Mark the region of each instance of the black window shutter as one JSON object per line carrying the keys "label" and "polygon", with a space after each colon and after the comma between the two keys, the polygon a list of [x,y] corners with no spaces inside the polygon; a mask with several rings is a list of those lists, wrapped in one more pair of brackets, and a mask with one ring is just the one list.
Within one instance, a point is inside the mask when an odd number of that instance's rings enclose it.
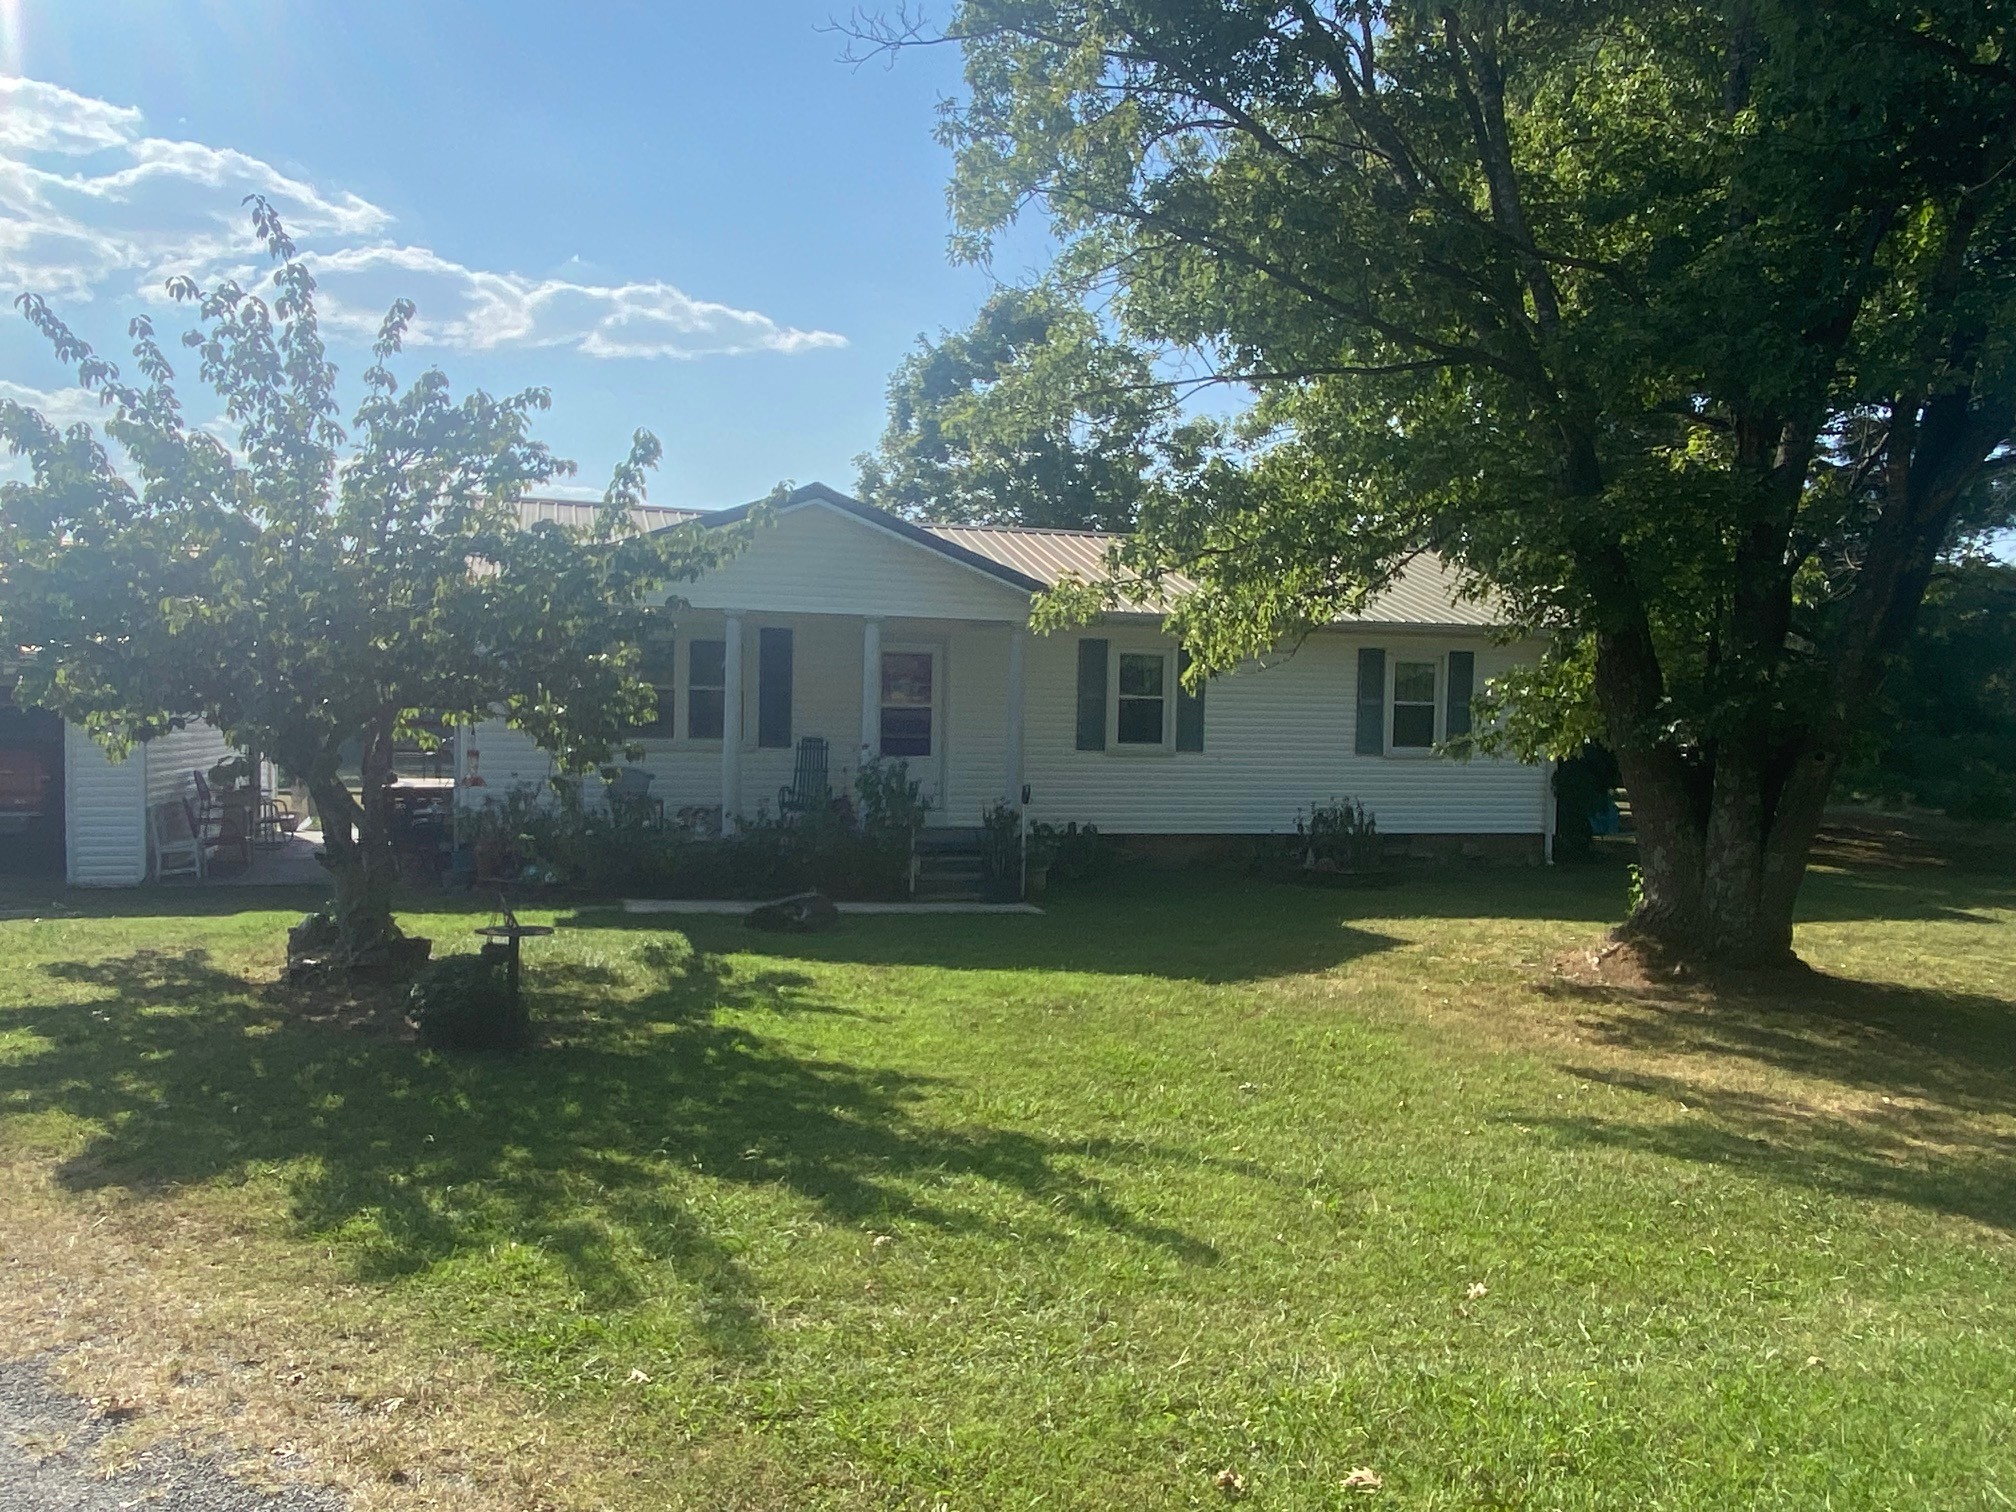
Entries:
{"label": "black window shutter", "polygon": [[790,629],[765,627],[759,631],[758,746],[766,748],[789,748],[792,740],[793,664],[793,633]]}
{"label": "black window shutter", "polygon": [[1106,715],[1109,642],[1103,638],[1082,638],[1078,641],[1076,747],[1080,750],[1104,750],[1106,746]]}
{"label": "black window shutter", "polygon": [[1384,755],[1386,742],[1385,719],[1385,651],[1380,648],[1360,648],[1358,652],[1355,752],[1360,755]]}
{"label": "black window shutter", "polygon": [[1447,663],[1447,702],[1445,722],[1445,740],[1469,734],[1472,725],[1470,704],[1474,691],[1474,651],[1455,651],[1448,654]]}
{"label": "black window shutter", "polygon": [[1201,684],[1193,694],[1183,680],[1192,659],[1187,651],[1179,650],[1177,661],[1177,691],[1175,748],[1180,752],[1201,752],[1204,748],[1204,734],[1205,690]]}

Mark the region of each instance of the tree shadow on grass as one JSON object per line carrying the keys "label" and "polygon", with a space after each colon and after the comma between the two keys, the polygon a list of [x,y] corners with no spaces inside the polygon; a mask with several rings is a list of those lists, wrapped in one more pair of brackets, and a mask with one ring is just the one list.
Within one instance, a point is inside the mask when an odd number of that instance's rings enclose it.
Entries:
{"label": "tree shadow on grass", "polygon": [[625,914],[612,908],[583,908],[558,919],[564,929],[624,932],[686,931],[712,949],[784,960],[975,971],[1063,972],[1228,984],[1325,971],[1406,942],[1345,921],[1338,893],[1193,874],[1149,884],[1130,877],[1123,886],[1061,898],[1044,915],[845,916],[832,931],[804,936],[751,931],[734,915]]}
{"label": "tree shadow on grass", "polygon": [[659,983],[639,997],[619,994],[605,968],[553,965],[528,968],[528,986],[550,1042],[522,1056],[433,1056],[406,1042],[307,1024],[250,980],[216,966],[202,949],[142,952],[114,961],[46,968],[79,991],[69,1002],[9,1011],[4,1020],[26,1047],[0,1066],[0,1110],[72,1114],[96,1130],[58,1173],[68,1186],[149,1191],[277,1173],[292,1195],[292,1220],[302,1232],[331,1240],[365,1279],[392,1279],[512,1242],[550,1254],[594,1308],[626,1308],[655,1295],[655,1267],[667,1267],[700,1294],[695,1326],[723,1354],[751,1355],[764,1347],[758,1298],[733,1236],[713,1231],[697,1202],[709,1182],[776,1186],[812,1204],[826,1221],[868,1228],[906,1221],[1030,1242],[985,1187],[1123,1237],[1184,1265],[1216,1261],[1208,1243],[1132,1214],[1077,1164],[1181,1163],[1182,1153],[1117,1140],[1061,1144],[1009,1129],[932,1124],[919,1105],[930,1083],[917,1075],[798,1054],[758,1031],[717,1021],[720,1008],[760,1006],[787,1013],[844,1012],[809,996],[807,978],[788,970],[739,975],[667,939],[653,968]]}
{"label": "tree shadow on grass", "polygon": [[[1231,984],[1322,972],[1409,943],[1381,925],[1382,921],[1524,920],[1601,927],[1623,919],[1629,878],[1622,864],[1603,863],[1538,870],[1435,871],[1385,886],[1328,889],[1267,881],[1229,870],[1155,871],[1131,867],[1098,885],[1084,884],[1047,901],[1043,916],[845,917],[834,931],[813,936],[767,935],[748,931],[737,917],[621,913],[612,906],[579,907],[558,920],[567,929],[627,931],[688,930],[717,949],[795,960],[958,970],[1053,971]],[[1853,870],[1816,873],[1805,887],[1800,917],[1809,921],[1996,922],[1995,910],[2016,910],[2016,881],[1977,869],[1858,864]]]}
{"label": "tree shadow on grass", "polygon": [[1798,917],[1802,923],[1848,923],[1866,920],[1984,924],[2000,923],[1996,913],[2016,910],[2016,880],[1974,869],[1926,867],[1915,871],[1900,865],[1856,865],[1853,869],[1812,871],[1802,887]]}
{"label": "tree shadow on grass", "polygon": [[1539,1120],[1566,1141],[1631,1149],[1688,1161],[1729,1166],[1778,1180],[1857,1197],[1891,1200],[2016,1231],[2016,1001],[1995,996],[1848,980],[1815,972],[1790,984],[1687,991],[1556,985],[1549,992],[1589,1007],[1579,1024],[1597,1043],[1643,1060],[1642,1064],[1568,1064],[1570,1074],[1682,1105],[1680,1115],[1658,1123],[1585,1117]]}

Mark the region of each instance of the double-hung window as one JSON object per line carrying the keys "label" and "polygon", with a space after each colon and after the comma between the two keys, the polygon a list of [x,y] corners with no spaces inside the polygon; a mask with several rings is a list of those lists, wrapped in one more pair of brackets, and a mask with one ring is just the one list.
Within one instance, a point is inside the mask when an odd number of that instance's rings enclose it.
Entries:
{"label": "double-hung window", "polygon": [[687,642],[687,661],[686,738],[690,740],[720,740],[723,735],[725,696],[725,641],[720,639],[692,639]]}
{"label": "double-hung window", "polygon": [[933,752],[935,658],[930,651],[890,650],[881,653],[880,676],[879,749],[884,758],[929,758]]}
{"label": "double-hung window", "polygon": [[1190,659],[1183,649],[1143,650],[1116,647],[1105,637],[1083,637],[1077,644],[1076,724],[1074,746],[1080,751],[1201,752],[1205,749],[1204,686],[1186,687],[1183,680]]}
{"label": "double-hung window", "polygon": [[1120,651],[1117,661],[1116,745],[1158,748],[1167,742],[1168,657],[1160,652],[1143,653]]}
{"label": "double-hung window", "polygon": [[1435,746],[1437,736],[1438,666],[1437,661],[1396,659],[1393,667],[1390,747],[1396,751],[1429,751]]}

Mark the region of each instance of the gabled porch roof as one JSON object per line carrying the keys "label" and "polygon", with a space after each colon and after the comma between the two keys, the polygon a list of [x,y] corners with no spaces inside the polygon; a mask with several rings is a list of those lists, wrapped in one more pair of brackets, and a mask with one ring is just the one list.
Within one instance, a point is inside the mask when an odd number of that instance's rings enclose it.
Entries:
{"label": "gabled porch roof", "polygon": [[[779,513],[811,505],[824,505],[918,546],[982,572],[1002,582],[1033,594],[1051,585],[1009,564],[950,538],[938,528],[920,525],[817,482],[794,489],[774,507]],[[729,524],[745,518],[761,505],[754,503],[698,516],[707,524]]]}

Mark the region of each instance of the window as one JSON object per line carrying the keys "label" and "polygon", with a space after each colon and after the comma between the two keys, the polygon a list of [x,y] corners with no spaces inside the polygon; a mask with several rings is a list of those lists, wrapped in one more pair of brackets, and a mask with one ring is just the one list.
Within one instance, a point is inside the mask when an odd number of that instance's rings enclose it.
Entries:
{"label": "window", "polygon": [[1438,667],[1436,662],[1395,660],[1394,666],[1392,704],[1391,747],[1395,750],[1429,750],[1435,745]]}
{"label": "window", "polygon": [[886,651],[881,656],[880,725],[880,749],[882,756],[898,758],[928,757],[933,753],[934,657],[929,651]]}
{"label": "window", "polygon": [[1116,743],[1121,745],[1160,746],[1165,742],[1167,659],[1163,653],[1122,653],[1118,657]]}
{"label": "window", "polygon": [[695,639],[688,642],[687,738],[693,740],[719,740],[723,734],[725,697],[725,641],[717,639]]}

